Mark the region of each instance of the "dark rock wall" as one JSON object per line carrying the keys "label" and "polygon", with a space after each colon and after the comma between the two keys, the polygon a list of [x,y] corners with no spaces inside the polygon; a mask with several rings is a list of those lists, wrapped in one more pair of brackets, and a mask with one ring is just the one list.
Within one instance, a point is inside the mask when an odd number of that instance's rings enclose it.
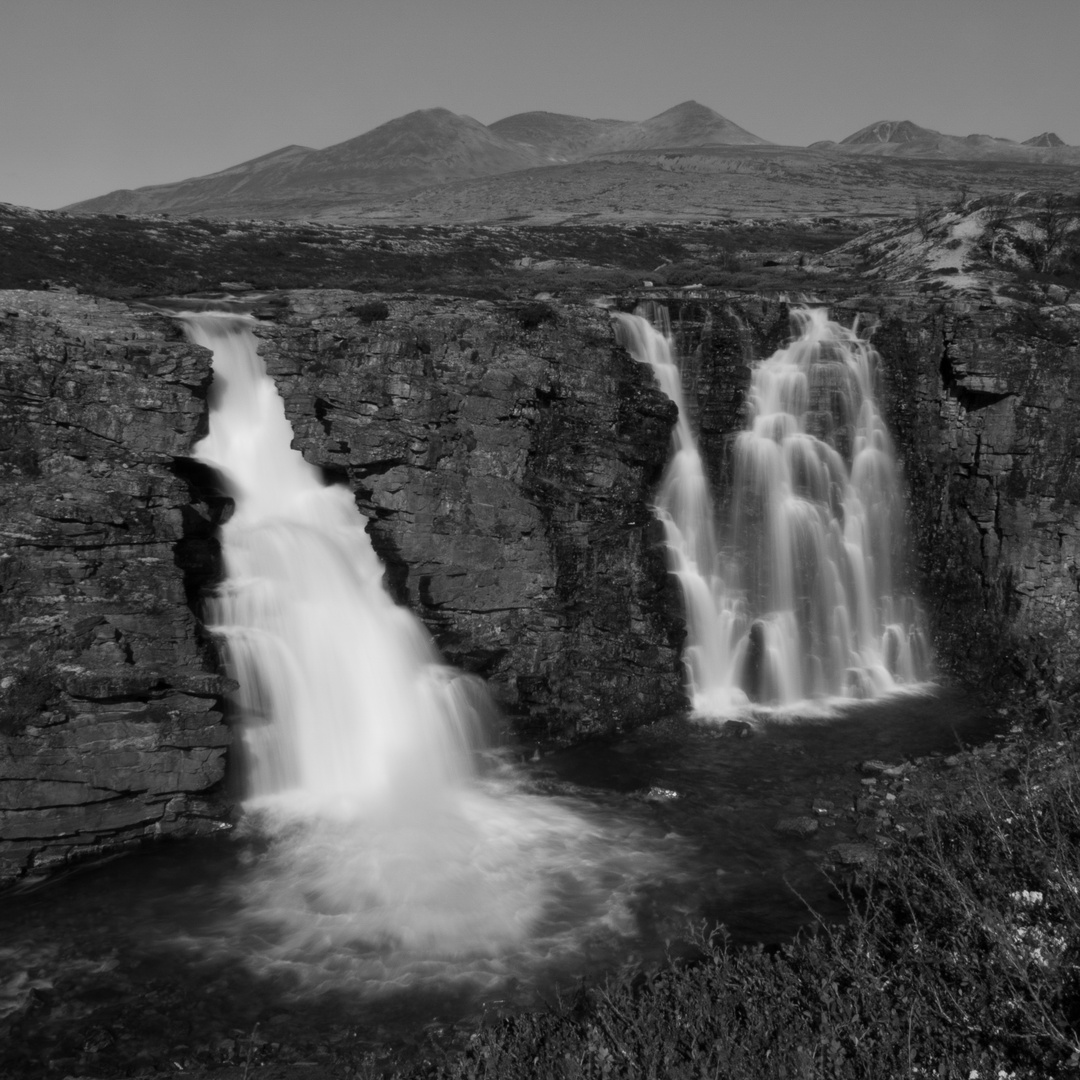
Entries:
{"label": "dark rock wall", "polygon": [[191,501],[187,485],[171,471],[173,457],[188,453],[203,415],[208,354],[169,337],[171,325],[154,317],[134,317],[126,306],[58,293],[0,291],[0,880],[80,855],[126,846],[150,835],[189,831],[209,823],[207,798],[222,779],[227,734],[218,705],[223,683],[202,651],[177,555]]}
{"label": "dark rock wall", "polygon": [[261,331],[263,356],[285,399],[297,446],[313,462],[352,487],[395,596],[423,618],[449,662],[485,676],[519,737],[563,741],[652,720],[683,705],[677,652],[682,632],[678,593],[668,579],[649,501],[668,455],[673,408],[655,387],[650,373],[615,346],[607,315],[589,307],[550,308],[437,298],[387,297],[389,317],[373,321],[354,293],[327,291],[290,294],[290,306]]}
{"label": "dark rock wall", "polygon": [[[354,293],[324,290],[289,294],[262,311],[261,350],[284,398],[299,449],[328,476],[351,485],[394,594],[424,620],[449,661],[486,677],[518,737],[559,743],[651,720],[681,707],[681,604],[648,506],[668,455],[673,411],[648,372],[615,345],[608,318],[598,309],[389,295],[383,308]],[[220,572],[214,529],[225,504],[211,474],[186,459],[204,424],[209,355],[185,343],[169,319],[70,294],[0,292],[0,879],[155,835],[211,828],[222,809],[226,746],[218,657],[193,612]],[[1079,314],[1066,309],[978,308],[878,304],[874,341],[883,355],[882,395],[909,486],[913,574],[932,617],[943,669],[978,680],[1003,672],[1055,686],[1074,678],[1080,656]],[[687,386],[721,508],[724,504],[728,447],[743,422],[751,365],[788,339],[788,305],[757,299],[714,298],[670,303]],[[860,306],[853,302],[837,314],[848,322]]]}
{"label": "dark rock wall", "polygon": [[956,301],[934,308],[910,306],[885,311],[873,339],[885,359],[882,375],[890,422],[904,457],[911,496],[910,517],[919,578],[931,608],[943,663],[962,676],[979,680],[1015,678],[1042,683],[1047,690],[1075,688],[1080,662],[1080,311],[1064,308],[996,307]]}
{"label": "dark rock wall", "polygon": [[[860,304],[856,301],[835,306],[834,317],[850,325],[857,316],[882,356],[879,390],[910,494],[908,517],[912,583],[928,608],[943,673],[982,683],[989,679],[1035,681],[1050,689],[1075,683],[1080,665],[1080,311],[1062,307],[1038,310],[1022,304],[980,305],[962,301]],[[720,508],[727,502],[728,451],[733,434],[741,428],[752,362],[786,343],[790,336],[787,303],[716,298],[669,302],[674,333],[684,356],[684,382],[693,402]]]}

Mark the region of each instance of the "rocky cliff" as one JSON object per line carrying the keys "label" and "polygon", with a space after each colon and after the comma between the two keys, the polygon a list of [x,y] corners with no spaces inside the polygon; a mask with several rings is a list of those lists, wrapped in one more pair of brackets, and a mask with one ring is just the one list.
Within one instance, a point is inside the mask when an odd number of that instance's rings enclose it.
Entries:
{"label": "rocky cliff", "polygon": [[910,513],[920,581],[935,618],[940,653],[953,670],[981,681],[1017,677],[1057,694],[1079,690],[1080,650],[1080,306],[988,304],[959,299],[930,309],[915,303],[884,312],[874,338],[886,361],[883,376],[890,421],[905,459],[911,496]]}
{"label": "rocky cliff", "polygon": [[[449,661],[486,677],[518,738],[562,742],[647,721],[681,707],[681,602],[665,567],[649,503],[668,454],[672,409],[647,372],[616,346],[606,313],[591,307],[317,290],[280,294],[260,307],[261,352],[283,395],[298,450],[354,492],[395,596],[422,617]],[[214,827],[226,807],[226,679],[196,616],[201,597],[221,575],[213,529],[228,506],[213,475],[187,458],[204,425],[210,354],[184,343],[174,322],[158,314],[59,292],[0,292],[0,878],[160,835]],[[978,680],[1005,672],[1066,693],[1080,657],[1079,313],[1072,308],[954,301],[840,305],[839,316],[873,321],[882,363],[882,396],[909,486],[914,577],[931,613],[943,671]],[[729,441],[741,427],[751,364],[788,339],[788,305],[773,300],[718,297],[669,300],[690,398],[722,506]]]}
{"label": "rocky cliff", "polygon": [[[681,706],[678,647],[682,632],[676,593],[668,580],[648,502],[666,457],[673,411],[642,369],[615,346],[606,315],[596,310],[403,297],[367,304],[353,292],[293,293],[263,310],[262,353],[284,396],[299,448],[333,480],[351,484],[387,570],[388,587],[424,619],[450,662],[486,676],[517,735],[528,740],[563,741],[652,719]],[[0,879],[157,835],[211,828],[226,806],[223,784],[228,729],[223,722],[219,659],[196,619],[201,595],[220,579],[215,523],[228,506],[211,472],[187,458],[204,425],[210,354],[185,342],[167,317],[61,292],[0,292],[0,497],[4,536],[0,577]]]}
{"label": "rocky cliff", "polygon": [[206,353],[176,340],[165,320],[132,314],[125,306],[58,293],[0,292],[0,698],[0,880],[81,855],[122,848],[150,835],[185,832],[212,825],[209,799],[222,779],[227,736],[218,702],[224,685],[204,651],[177,560],[192,512],[188,487],[174,472],[173,463],[189,450],[203,416],[208,373]]}
{"label": "rocky cliff", "polygon": [[325,290],[292,293],[275,322],[261,329],[263,357],[285,400],[297,445],[309,460],[352,487],[395,596],[423,618],[449,662],[486,677],[520,738],[563,741],[644,722],[681,706],[678,647],[682,634],[678,595],[668,579],[649,502],[667,456],[674,409],[652,383],[651,374],[615,346],[608,317],[596,308],[389,296],[385,306],[358,304],[356,294]]}
{"label": "rocky cliff", "polygon": [[[1080,655],[1080,317],[1078,306],[977,302],[960,298],[948,301],[852,302],[836,305],[833,316],[849,323],[857,316],[881,354],[881,396],[910,493],[909,524],[913,583],[929,610],[942,672],[981,683],[989,679],[1033,681],[1051,691],[1074,690]],[[702,441],[720,504],[726,500],[728,440],[741,426],[751,361],[783,345],[788,335],[788,305],[776,301],[704,299],[671,302],[674,329],[685,357],[684,378],[697,409]]]}

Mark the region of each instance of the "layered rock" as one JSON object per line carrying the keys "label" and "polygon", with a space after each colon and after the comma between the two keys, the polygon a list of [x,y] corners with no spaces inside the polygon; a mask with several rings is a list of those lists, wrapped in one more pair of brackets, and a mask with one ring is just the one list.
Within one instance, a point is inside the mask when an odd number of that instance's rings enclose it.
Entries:
{"label": "layered rock", "polygon": [[958,299],[930,310],[913,304],[885,313],[873,339],[885,358],[883,377],[891,422],[906,462],[919,575],[933,607],[941,652],[958,672],[988,680],[1010,672],[1063,692],[1076,689],[1080,654],[1080,312],[1074,308],[976,304]]}
{"label": "layered rock", "polygon": [[[616,344],[606,315],[595,308],[321,291],[285,294],[262,309],[261,350],[306,458],[353,489],[393,593],[422,617],[449,661],[485,676],[520,739],[563,742],[648,721],[684,706],[680,675],[681,607],[648,505],[667,459],[673,407]],[[213,529],[227,504],[210,473],[187,458],[204,425],[210,354],[183,342],[170,320],[70,293],[0,293],[0,842],[0,878],[158,835],[212,827],[221,810],[227,743],[218,657],[195,617],[201,596],[221,575]],[[874,340],[882,355],[882,397],[909,486],[914,577],[930,611],[943,668],[971,678],[1005,670],[1061,687],[1080,659],[1080,489],[1078,436],[1080,316],[1074,309],[950,304],[877,305]],[[788,305],[758,298],[712,298],[670,302],[703,449],[723,508],[728,448],[742,423],[751,366],[788,339]],[[852,302],[836,313],[849,321],[862,305]]]}
{"label": "layered rock", "polygon": [[[262,351],[284,397],[299,448],[333,480],[352,485],[395,596],[423,617],[449,661],[484,675],[521,738],[560,742],[649,720],[682,706],[678,654],[682,623],[647,502],[665,461],[673,412],[648,375],[615,346],[606,316],[599,311],[396,297],[366,306],[354,292],[295,293],[264,312]],[[214,529],[228,502],[210,471],[187,458],[204,425],[210,354],[183,341],[175,325],[158,315],[63,293],[0,293],[0,494],[4,541],[0,573],[0,879],[158,835],[210,828],[225,807],[222,789],[229,729],[223,724],[219,658],[196,618],[201,596],[221,576]]]}
{"label": "layered rock", "polygon": [[149,835],[180,833],[213,825],[210,798],[222,779],[228,734],[218,704],[224,687],[201,643],[178,560],[191,514],[188,485],[173,472],[174,460],[188,452],[203,416],[208,354],[178,341],[165,320],[134,316],[125,306],[59,293],[0,292],[0,738],[0,880],[74,857],[130,845]]}
{"label": "layered rock", "polygon": [[358,304],[356,294],[328,290],[293,293],[274,324],[263,327],[261,352],[283,396],[299,450],[354,490],[393,593],[423,618],[449,662],[485,676],[520,737],[564,741],[644,722],[683,706],[677,651],[682,632],[677,594],[668,579],[649,502],[667,455],[673,409],[652,383],[651,375],[615,346],[607,315],[592,308],[513,305],[440,298],[388,297],[386,307]]}
{"label": "layered rock", "polygon": [[[909,520],[912,576],[930,614],[943,671],[981,682],[989,678],[1034,678],[1049,688],[1068,689],[1080,661],[1080,313],[1073,307],[1034,307],[1012,303],[978,305],[961,299],[942,303],[844,303],[837,306],[833,317],[873,328],[873,342],[881,354],[881,396],[910,493]],[[728,298],[671,303],[674,326],[685,359],[685,380],[697,407],[701,437],[720,506],[727,498],[727,456],[731,435],[744,425],[743,408],[751,364],[787,341],[787,303]]]}

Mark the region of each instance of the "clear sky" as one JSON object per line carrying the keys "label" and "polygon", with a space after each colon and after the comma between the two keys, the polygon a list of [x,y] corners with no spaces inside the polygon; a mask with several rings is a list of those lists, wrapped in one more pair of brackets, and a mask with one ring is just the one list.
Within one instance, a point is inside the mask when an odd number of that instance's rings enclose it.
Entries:
{"label": "clear sky", "polygon": [[488,123],[520,111],[543,110],[595,117],[643,120],[687,99],[697,100],[767,140],[796,145],[843,137],[874,120],[903,118],[951,134],[985,133],[1021,140],[1052,129],[1069,144],[1080,144],[1080,0],[368,0],[0,0],[0,200],[47,209],[110,191],[204,174],[293,143],[320,148],[347,139],[414,109],[441,106]]}

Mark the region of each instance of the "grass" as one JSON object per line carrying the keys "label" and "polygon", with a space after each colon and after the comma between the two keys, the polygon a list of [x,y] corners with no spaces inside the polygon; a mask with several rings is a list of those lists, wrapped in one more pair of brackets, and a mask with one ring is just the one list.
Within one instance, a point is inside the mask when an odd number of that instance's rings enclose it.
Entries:
{"label": "grass", "polygon": [[25,211],[0,204],[0,288],[47,288],[51,283],[118,300],[213,291],[227,281],[263,290],[318,287],[348,288],[366,292],[438,293],[486,299],[527,298],[544,291],[568,299],[631,291],[645,279],[674,286],[703,282],[714,287],[784,289],[801,287],[801,269],[779,263],[782,252],[820,253],[858,234],[861,226],[832,218],[756,223],[725,222],[677,225],[471,226],[337,226],[288,222],[150,218],[102,215],[82,217],[58,212]]}
{"label": "grass", "polygon": [[[581,992],[543,1013],[507,1016],[450,1046],[434,1047],[426,1061],[394,1076],[470,1080],[552,1077],[586,1080],[719,1077],[727,1080],[974,1077],[1013,1080],[1080,1075],[1080,737],[1040,742],[1021,739],[963,756],[903,793],[891,817],[895,824],[872,867],[846,885],[851,917],[841,927],[819,924],[786,947],[738,949],[729,945],[721,929],[699,928],[691,937],[695,956],[652,971],[638,971]],[[382,1075],[369,1061],[354,1064],[357,1074]]]}

